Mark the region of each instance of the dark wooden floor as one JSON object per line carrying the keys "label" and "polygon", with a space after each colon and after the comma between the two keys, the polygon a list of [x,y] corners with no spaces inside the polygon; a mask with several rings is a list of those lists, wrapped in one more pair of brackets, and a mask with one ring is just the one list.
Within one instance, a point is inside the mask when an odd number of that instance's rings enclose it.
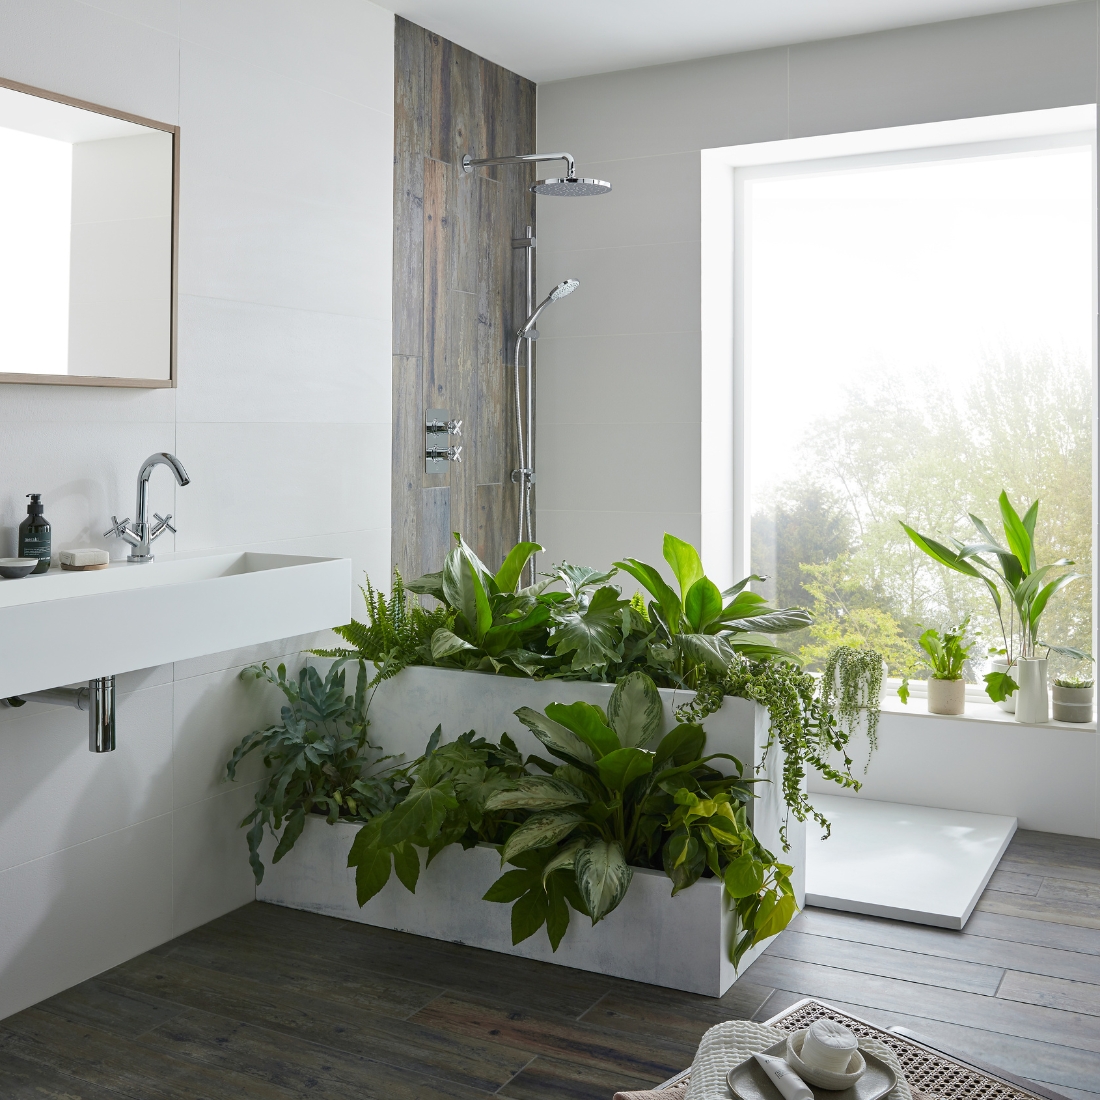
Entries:
{"label": "dark wooden floor", "polygon": [[1100,842],[1021,832],[962,934],[809,909],[720,1001],[678,993],[254,903],[0,1023],[0,1096],[5,1100],[151,1100],[331,1098],[483,1098],[490,1092],[518,1100],[607,1100],[616,1089],[648,1087],[689,1064],[702,1032],[730,1017],[767,1018],[804,994],[819,996],[877,1022],[897,1023],[1082,1099],[1100,1096]]}

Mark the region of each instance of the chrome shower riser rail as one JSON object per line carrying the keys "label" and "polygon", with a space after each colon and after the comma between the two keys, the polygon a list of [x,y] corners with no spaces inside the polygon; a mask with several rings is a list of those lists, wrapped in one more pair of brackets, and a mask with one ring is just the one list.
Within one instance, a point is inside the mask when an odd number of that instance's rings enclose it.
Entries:
{"label": "chrome shower riser rail", "polygon": [[109,676],[89,680],[87,687],[75,688],[56,688],[11,697],[3,701],[6,706],[16,708],[32,702],[71,707],[89,714],[89,752],[100,753],[115,751],[116,743],[116,708],[117,690],[115,676]]}

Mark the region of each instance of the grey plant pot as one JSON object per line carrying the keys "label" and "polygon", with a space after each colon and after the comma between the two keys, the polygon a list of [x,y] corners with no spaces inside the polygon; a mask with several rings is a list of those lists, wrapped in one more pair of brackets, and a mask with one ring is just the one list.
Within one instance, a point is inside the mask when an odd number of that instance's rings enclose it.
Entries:
{"label": "grey plant pot", "polygon": [[1084,723],[1089,722],[1093,719],[1095,687],[1075,688],[1060,686],[1056,684],[1053,688],[1053,716],[1056,721],[1075,723]]}
{"label": "grey plant pot", "polygon": [[944,715],[958,715],[964,713],[965,707],[965,681],[961,679],[954,680],[940,679],[934,677],[927,680],[927,688],[928,694],[927,703],[929,713]]}

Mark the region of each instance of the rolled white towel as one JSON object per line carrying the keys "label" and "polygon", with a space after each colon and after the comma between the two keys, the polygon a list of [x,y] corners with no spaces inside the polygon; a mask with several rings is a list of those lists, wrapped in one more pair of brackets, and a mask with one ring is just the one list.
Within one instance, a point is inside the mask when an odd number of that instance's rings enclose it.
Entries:
{"label": "rolled white towel", "polygon": [[811,1024],[804,1039],[800,1057],[807,1066],[835,1073],[842,1073],[846,1071],[852,1056],[858,1048],[857,1038],[851,1031],[839,1023],[828,1019],[821,1019]]}

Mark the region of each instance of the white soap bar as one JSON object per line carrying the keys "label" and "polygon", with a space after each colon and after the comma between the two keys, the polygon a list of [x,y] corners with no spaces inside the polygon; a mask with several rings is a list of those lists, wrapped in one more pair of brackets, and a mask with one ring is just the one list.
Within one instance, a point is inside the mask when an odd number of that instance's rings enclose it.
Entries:
{"label": "white soap bar", "polygon": [[842,1025],[832,1020],[818,1020],[811,1024],[804,1039],[800,1057],[807,1066],[836,1073],[842,1073],[846,1071],[852,1056],[858,1047],[858,1042],[853,1033]]}
{"label": "white soap bar", "polygon": [[786,1100],[814,1100],[813,1092],[783,1059],[755,1052],[754,1058]]}
{"label": "white soap bar", "polygon": [[84,567],[108,564],[110,559],[107,551],[99,548],[85,547],[59,551],[59,564],[75,567]]}

